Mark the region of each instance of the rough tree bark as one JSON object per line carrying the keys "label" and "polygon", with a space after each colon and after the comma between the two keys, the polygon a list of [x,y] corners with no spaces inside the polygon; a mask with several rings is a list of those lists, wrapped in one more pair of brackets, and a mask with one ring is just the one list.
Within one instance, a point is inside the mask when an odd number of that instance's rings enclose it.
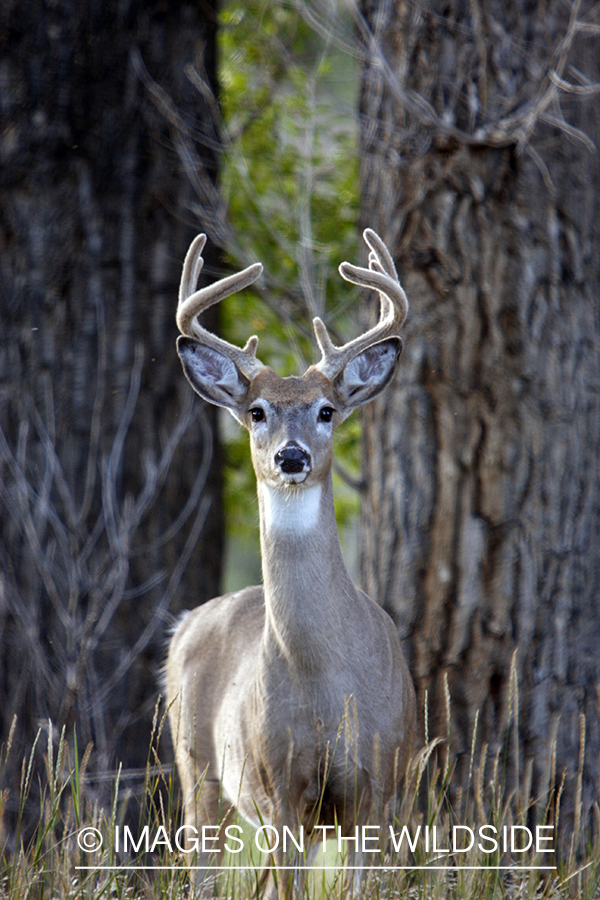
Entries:
{"label": "rough tree bark", "polygon": [[[3,336],[0,351],[0,740],[5,742],[14,714],[19,717],[12,755],[18,775],[23,754],[29,754],[39,723],[75,726],[80,747],[93,740],[97,768],[113,770],[117,760],[132,769],[146,764],[169,614],[217,594],[221,553],[220,468],[206,410],[191,406],[176,354],[174,316],[181,263],[192,235],[202,227],[214,238],[219,212],[214,187],[218,138],[211,106],[197,90],[202,81],[215,90],[215,2],[149,0],[41,3],[6,0],[0,10],[1,59],[0,68],[0,319]],[[199,194],[192,190],[185,162],[193,146],[201,156],[194,173]]]}
{"label": "rough tree bark", "polygon": [[[600,739],[598,702],[600,679],[599,606],[600,358],[598,294],[600,290],[600,174],[594,145],[600,145],[600,103],[589,85],[600,80],[600,47],[586,4],[489,2],[364,2],[361,161],[362,218],[392,246],[411,305],[399,377],[385,398],[366,411],[363,582],[394,616],[407,645],[422,707],[428,695],[429,736],[447,734],[446,682],[450,693],[450,748],[458,766],[469,759],[477,715],[477,746],[488,743],[488,758],[503,746],[509,726],[518,730],[521,786],[544,801],[567,770],[565,802],[587,815],[597,794]],[[586,734],[583,780],[578,779],[582,724]]]}

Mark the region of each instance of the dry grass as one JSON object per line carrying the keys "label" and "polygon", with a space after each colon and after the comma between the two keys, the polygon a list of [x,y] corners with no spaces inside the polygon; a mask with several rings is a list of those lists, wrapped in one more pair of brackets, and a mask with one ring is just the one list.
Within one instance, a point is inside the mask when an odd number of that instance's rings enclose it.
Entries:
{"label": "dry grass", "polygon": [[[516,847],[528,828],[535,834],[535,825],[553,826],[560,821],[561,788],[547,798],[535,798],[509,791],[504,781],[505,762],[499,754],[488,760],[485,746],[470,763],[466,784],[457,784],[441,738],[428,741],[411,759],[403,793],[389,818],[397,843],[404,827],[404,837],[398,853],[389,845],[384,856],[364,857],[367,866],[376,858],[378,870],[370,869],[360,892],[360,898],[407,898],[473,900],[504,898],[592,898],[600,896],[600,848],[590,841],[585,850],[576,853],[574,835],[563,835],[564,854],[510,851],[511,827],[518,826]],[[112,805],[100,808],[88,781],[87,768],[93,754],[47,729],[43,777],[34,772],[35,747],[22,765],[18,816],[13,827],[2,835],[0,847],[0,896],[14,898],[155,898],[192,896],[183,854],[177,849],[175,835],[179,824],[177,787],[171,770],[161,767],[158,748],[165,721],[156,713],[143,792],[135,823],[131,816],[131,803],[116,771],[112,785]],[[245,899],[255,893],[259,873],[247,867],[261,864],[259,852],[226,856],[223,864],[234,867],[220,872],[214,896]],[[344,879],[334,843],[329,841],[327,855],[317,852],[316,867],[304,888],[307,896],[332,900],[345,896]],[[22,823],[34,778],[41,778],[39,819],[32,835],[24,838]],[[457,852],[434,852],[437,847],[451,850],[452,826],[463,826],[457,830]],[[467,827],[475,832],[475,845],[466,852],[459,852],[469,834]],[[10,739],[0,758],[0,778],[11,750]],[[254,843],[254,833],[246,829],[241,837],[247,846]],[[509,838],[506,853],[503,846],[503,828]],[[490,826],[483,836],[476,830],[486,824]],[[497,833],[497,849],[488,838]],[[124,837],[128,839],[127,852],[123,852]],[[555,847],[554,839],[543,846]],[[94,850],[89,840],[101,845]],[[0,792],[0,805],[7,797]]]}

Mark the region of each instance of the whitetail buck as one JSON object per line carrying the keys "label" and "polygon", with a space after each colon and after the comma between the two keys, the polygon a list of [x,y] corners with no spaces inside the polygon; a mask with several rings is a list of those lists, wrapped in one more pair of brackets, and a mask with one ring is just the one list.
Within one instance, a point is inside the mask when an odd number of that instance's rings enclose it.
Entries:
{"label": "whitetail buck", "polygon": [[[195,292],[206,238],[200,234],[191,245],[183,267],[177,321],[181,333],[177,347],[188,381],[203,399],[228,409],[248,430],[258,489],[263,584],[219,597],[185,615],[171,641],[166,672],[171,726],[185,801],[185,824],[194,827],[221,825],[218,849],[226,842],[224,831],[236,810],[250,823],[269,822],[282,834],[285,827],[308,834],[314,825],[337,825],[344,836],[355,837],[355,826],[378,820],[403,774],[415,726],[415,692],[391,617],[351,582],[342,558],[335,518],[331,475],[333,430],[355,407],[374,398],[391,379],[403,344],[397,333],[409,309],[389,251],[373,230],[363,234],[371,252],[367,269],[343,263],[339,271],[346,281],[379,290],[381,309],[377,326],[340,348],[334,346],[320,318],[313,321],[322,359],[301,377],[280,377],[256,358],[257,337],[251,337],[242,350],[205,331],[196,318],[204,309],[253,282],[263,270],[259,263]],[[266,889],[270,897],[286,892],[285,857],[280,846],[269,861],[279,873]],[[198,866],[209,867],[209,854],[200,854]]]}

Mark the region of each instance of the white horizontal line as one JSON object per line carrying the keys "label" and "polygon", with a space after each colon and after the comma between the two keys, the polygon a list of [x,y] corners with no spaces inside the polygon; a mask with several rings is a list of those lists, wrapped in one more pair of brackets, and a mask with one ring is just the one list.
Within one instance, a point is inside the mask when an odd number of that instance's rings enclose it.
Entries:
{"label": "white horizontal line", "polygon": [[242,871],[320,871],[324,870],[341,871],[361,870],[366,871],[392,871],[399,870],[404,871],[421,870],[426,871],[438,870],[442,871],[481,870],[531,871],[556,870],[557,866],[470,866],[466,865],[460,866],[281,866],[277,867],[271,866],[266,867],[258,866],[184,866],[124,865],[120,866],[76,866],[75,870],[114,871],[151,870],[178,870],[184,872],[192,870],[225,871],[237,870]]}

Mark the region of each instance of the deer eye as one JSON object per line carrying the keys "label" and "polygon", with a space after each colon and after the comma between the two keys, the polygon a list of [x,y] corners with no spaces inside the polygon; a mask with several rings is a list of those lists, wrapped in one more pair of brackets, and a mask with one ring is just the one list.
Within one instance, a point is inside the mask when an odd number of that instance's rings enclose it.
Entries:
{"label": "deer eye", "polygon": [[321,422],[327,423],[331,422],[334,412],[334,408],[325,406],[319,412],[318,417],[318,421]]}
{"label": "deer eye", "polygon": [[250,410],[250,414],[253,422],[262,422],[265,418],[265,414],[263,409],[259,407],[255,407]]}

